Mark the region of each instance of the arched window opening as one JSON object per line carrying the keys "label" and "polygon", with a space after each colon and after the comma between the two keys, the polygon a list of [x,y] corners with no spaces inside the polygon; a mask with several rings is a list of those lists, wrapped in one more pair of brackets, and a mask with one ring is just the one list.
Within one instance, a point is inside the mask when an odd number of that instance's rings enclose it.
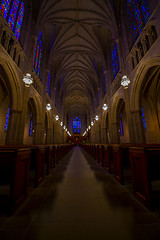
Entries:
{"label": "arched window opening", "polygon": [[113,48],[112,51],[112,60],[113,74],[114,79],[119,71],[120,67],[119,57],[118,50],[118,48],[117,43],[116,43]]}
{"label": "arched window opening", "polygon": [[10,110],[9,107],[7,113],[6,117],[5,130],[6,132],[8,128],[9,118]]}
{"label": "arched window opening", "polygon": [[20,34],[21,28],[23,20],[24,12],[24,3],[20,0],[12,0],[14,1],[8,0],[3,0],[1,4],[0,9],[3,14],[4,18],[6,19],[8,24],[14,33],[14,34],[18,40],[20,36]]}
{"label": "arched window opening", "polygon": [[80,118],[76,117],[73,121],[73,133],[81,133],[81,123]]}
{"label": "arched window opening", "polygon": [[2,12],[5,19],[8,17],[9,10],[10,6],[11,0],[3,0],[0,7],[1,12]]}
{"label": "arched window opening", "polygon": [[30,116],[29,127],[29,136],[32,136],[33,134],[33,115],[32,112]]}
{"label": "arched window opening", "polygon": [[120,114],[120,135],[124,135],[123,122],[123,116],[124,115]]}
{"label": "arched window opening", "polygon": [[128,40],[130,40],[130,48],[131,48],[141,33],[144,27],[148,21],[151,15],[149,8],[148,0],[127,0],[126,3],[126,11],[128,18],[127,20],[128,24],[129,29],[130,27],[130,31],[129,35],[133,38]]}
{"label": "arched window opening", "polygon": [[146,132],[146,123],[145,119],[144,110],[142,106],[142,117],[144,129]]}
{"label": "arched window opening", "polygon": [[37,39],[35,45],[35,50],[34,54],[33,67],[38,76],[39,76],[40,72],[41,57],[42,49],[42,42],[41,37],[41,33],[40,31],[37,37]]}
{"label": "arched window opening", "polygon": [[24,6],[23,2],[21,2],[19,12],[17,21],[15,29],[15,34],[14,34],[18,40],[19,38],[21,29],[24,13]]}

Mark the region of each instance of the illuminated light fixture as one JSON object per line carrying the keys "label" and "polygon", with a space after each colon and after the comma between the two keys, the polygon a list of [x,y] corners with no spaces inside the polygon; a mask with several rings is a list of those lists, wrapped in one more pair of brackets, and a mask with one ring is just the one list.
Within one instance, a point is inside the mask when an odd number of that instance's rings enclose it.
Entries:
{"label": "illuminated light fixture", "polygon": [[84,137],[86,133],[86,130],[83,134]]}
{"label": "illuminated light fixture", "polygon": [[64,125],[63,129],[65,130],[66,128]]}
{"label": "illuminated light fixture", "polygon": [[24,76],[23,81],[24,82],[26,87],[29,87],[33,82],[33,78],[32,80],[31,74],[28,73]]}
{"label": "illuminated light fixture", "polygon": [[67,128],[65,130],[67,133]]}
{"label": "illuminated light fixture", "polygon": [[60,126],[63,126],[63,122],[60,122]]}
{"label": "illuminated light fixture", "polygon": [[125,88],[123,89],[127,89],[129,84],[130,84],[130,81],[126,75],[124,75],[121,80],[121,85]]}
{"label": "illuminated light fixture", "polygon": [[91,126],[95,125],[93,124],[95,123],[91,122]]}
{"label": "illuminated light fixture", "polygon": [[107,104],[104,104],[102,108],[103,108],[103,109],[105,112],[108,108]]}
{"label": "illuminated light fixture", "polygon": [[88,131],[88,128],[85,130]]}
{"label": "illuminated light fixture", "polygon": [[56,121],[60,120],[59,119],[59,116],[57,114],[55,117]]}
{"label": "illuminated light fixture", "polygon": [[46,108],[49,112],[51,110],[51,106],[49,102],[46,106]]}
{"label": "illuminated light fixture", "polygon": [[91,129],[90,125],[88,128],[89,129]]}
{"label": "illuminated light fixture", "polygon": [[99,119],[98,115],[96,115],[95,118],[96,121],[100,120]]}

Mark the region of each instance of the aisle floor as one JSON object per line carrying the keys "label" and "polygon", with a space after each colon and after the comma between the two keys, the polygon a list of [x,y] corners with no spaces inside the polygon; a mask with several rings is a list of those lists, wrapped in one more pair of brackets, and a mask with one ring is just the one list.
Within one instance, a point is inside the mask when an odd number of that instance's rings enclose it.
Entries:
{"label": "aisle floor", "polygon": [[127,189],[116,182],[113,177],[109,174],[101,167],[86,153],[79,147],[74,147],[73,149],[54,170],[52,174],[46,177],[43,183],[36,189],[30,195],[27,200],[17,211],[12,217],[0,216],[0,239],[9,240],[54,240],[52,239],[61,240],[115,240],[119,239],[136,240],[160,240],[160,219],[154,213],[149,211],[139,203]]}

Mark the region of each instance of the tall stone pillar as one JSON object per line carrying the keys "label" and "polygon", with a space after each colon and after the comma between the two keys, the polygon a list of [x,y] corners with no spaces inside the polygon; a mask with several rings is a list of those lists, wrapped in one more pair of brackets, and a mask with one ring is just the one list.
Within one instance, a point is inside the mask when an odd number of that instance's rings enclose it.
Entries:
{"label": "tall stone pillar", "polygon": [[9,123],[7,133],[6,140],[6,144],[19,144],[23,143],[21,141],[21,133],[22,117],[22,111],[20,110],[14,109],[10,109]]}
{"label": "tall stone pillar", "polygon": [[132,139],[134,143],[145,143],[145,135],[143,127],[142,118],[142,112],[139,110],[134,110],[136,111],[131,111],[131,114],[133,126],[133,139]]}
{"label": "tall stone pillar", "polygon": [[119,128],[119,123],[117,122],[113,122],[112,125],[112,130],[111,143],[118,143],[116,144],[120,143]]}
{"label": "tall stone pillar", "polygon": [[43,137],[42,130],[42,122],[36,122],[35,127],[34,136],[33,143],[36,144],[43,144],[43,142],[42,135]]}

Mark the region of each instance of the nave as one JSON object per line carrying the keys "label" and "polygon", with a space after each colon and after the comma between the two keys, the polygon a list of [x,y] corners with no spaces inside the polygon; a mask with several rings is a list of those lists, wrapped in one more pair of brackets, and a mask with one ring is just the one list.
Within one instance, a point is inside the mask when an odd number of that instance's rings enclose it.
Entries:
{"label": "nave", "polygon": [[116,180],[101,167],[83,150],[79,146],[75,146],[63,159],[60,164],[56,167],[50,175],[46,177],[43,183],[36,189],[32,192],[26,202],[14,213],[12,217],[0,216],[0,239],[11,240],[39,240],[44,239],[49,240],[53,239],[60,240],[88,240],[107,239],[112,240],[116,239],[139,240],[156,240],[160,239],[160,218],[153,212],[151,212],[141,205],[125,187],[116,182]]}

